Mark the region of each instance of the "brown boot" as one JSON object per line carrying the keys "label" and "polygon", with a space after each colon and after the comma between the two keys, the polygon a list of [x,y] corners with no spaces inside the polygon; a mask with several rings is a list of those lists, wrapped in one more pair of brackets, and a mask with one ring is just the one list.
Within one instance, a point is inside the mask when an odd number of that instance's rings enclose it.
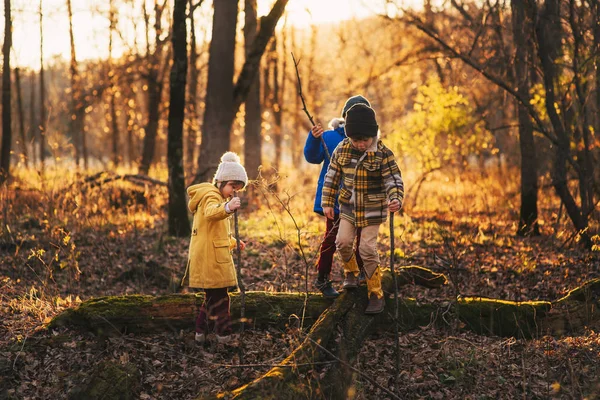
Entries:
{"label": "brown boot", "polygon": [[369,298],[369,302],[365,310],[365,314],[377,314],[381,313],[384,309],[385,303],[384,298],[379,298],[376,294],[372,293]]}
{"label": "brown boot", "polygon": [[343,282],[342,288],[346,290],[349,289],[353,289],[358,288],[359,284],[358,274],[357,276],[354,272],[346,272],[345,274],[345,278]]}

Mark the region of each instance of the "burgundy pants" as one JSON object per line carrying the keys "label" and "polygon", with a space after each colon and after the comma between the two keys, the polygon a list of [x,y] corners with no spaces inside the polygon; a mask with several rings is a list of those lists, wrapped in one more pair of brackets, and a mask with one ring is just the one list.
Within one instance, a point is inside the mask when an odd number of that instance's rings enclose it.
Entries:
{"label": "burgundy pants", "polygon": [[204,289],[205,295],[204,301],[200,308],[196,321],[196,333],[202,333],[207,334],[213,331],[218,335],[222,336],[230,334],[232,330],[231,326],[230,305],[230,300],[228,295],[227,288],[219,288],[217,289]]}
{"label": "burgundy pants", "polygon": [[[322,241],[319,252],[319,258],[317,264],[317,268],[320,276],[327,276],[331,273],[333,259],[336,249],[336,244],[335,244],[339,226],[339,216],[337,213],[333,220],[329,219],[326,219],[326,230],[323,241]],[[356,259],[359,266],[362,270],[363,263],[358,250],[360,243],[361,228],[358,228],[357,233],[357,241],[355,253]]]}

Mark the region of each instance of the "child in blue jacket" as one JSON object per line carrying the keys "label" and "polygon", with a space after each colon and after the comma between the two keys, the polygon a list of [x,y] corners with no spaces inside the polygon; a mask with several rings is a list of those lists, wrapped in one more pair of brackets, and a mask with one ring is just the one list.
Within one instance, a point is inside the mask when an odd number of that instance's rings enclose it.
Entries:
{"label": "child in blue jacket", "polygon": [[[324,216],[321,204],[324,179],[330,163],[329,158],[339,143],[346,138],[344,123],[347,111],[355,104],[363,104],[370,106],[369,100],[360,95],[349,97],[344,106],[342,112],[342,118],[334,118],[330,123],[330,130],[324,131],[320,123],[313,127],[309,133],[304,148],[304,155],[307,162],[314,164],[323,164],[319,177],[314,204],[314,212]],[[334,219],[326,219],[326,228],[324,237],[319,250],[319,258],[317,263],[318,277],[314,284],[322,293],[324,297],[335,298],[340,294],[332,287],[329,277],[336,248],[335,240],[338,232],[339,220],[339,206],[336,199],[334,211],[335,215]],[[359,243],[357,243],[356,252],[356,257],[358,264],[362,269],[362,261],[358,252]],[[358,238],[360,238],[360,232],[357,232]],[[322,145],[324,141],[326,148]]]}

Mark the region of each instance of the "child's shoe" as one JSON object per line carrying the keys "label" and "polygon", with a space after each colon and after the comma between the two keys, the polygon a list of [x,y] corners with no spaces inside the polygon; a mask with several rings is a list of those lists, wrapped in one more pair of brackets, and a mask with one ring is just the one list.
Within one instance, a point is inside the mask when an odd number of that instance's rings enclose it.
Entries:
{"label": "child's shoe", "polygon": [[358,274],[354,275],[356,274],[353,272],[346,272],[342,287],[344,288],[342,289],[354,289],[358,287],[359,285],[359,281]]}
{"label": "child's shoe", "polygon": [[369,298],[369,301],[365,311],[365,314],[378,314],[382,312],[384,310],[385,302],[384,298],[379,298],[376,294],[372,293]]}
{"label": "child's shoe", "polygon": [[320,290],[323,295],[323,297],[328,298],[336,298],[339,296],[339,292],[336,291],[332,286],[331,282],[327,279],[323,279],[323,280],[318,279],[314,282],[314,286],[319,290]]}
{"label": "child's shoe", "polygon": [[196,333],[195,336],[195,341],[199,344],[204,344],[206,340],[206,335],[203,333]]}

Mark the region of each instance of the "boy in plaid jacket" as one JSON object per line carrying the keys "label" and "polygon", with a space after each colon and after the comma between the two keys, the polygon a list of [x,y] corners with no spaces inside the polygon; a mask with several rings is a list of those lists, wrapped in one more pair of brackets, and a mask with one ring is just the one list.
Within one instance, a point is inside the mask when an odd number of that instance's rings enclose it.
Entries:
{"label": "boy in plaid jacket", "polygon": [[335,199],[338,198],[340,206],[340,220],[338,233],[336,239],[336,246],[342,259],[345,275],[343,289],[352,289],[358,287],[358,278],[359,270],[353,250],[355,237],[357,228],[362,228],[359,250],[367,277],[367,284],[369,301],[365,314],[377,314],[383,311],[385,303],[381,283],[380,261],[377,249],[377,238],[380,224],[386,221],[387,211],[396,212],[400,210],[404,195],[404,187],[403,180],[392,151],[386,147],[378,137],[378,126],[374,110],[364,104],[357,104],[348,109],[345,128],[347,137],[335,149],[324,181],[322,197],[322,207],[326,218],[333,219]]}

